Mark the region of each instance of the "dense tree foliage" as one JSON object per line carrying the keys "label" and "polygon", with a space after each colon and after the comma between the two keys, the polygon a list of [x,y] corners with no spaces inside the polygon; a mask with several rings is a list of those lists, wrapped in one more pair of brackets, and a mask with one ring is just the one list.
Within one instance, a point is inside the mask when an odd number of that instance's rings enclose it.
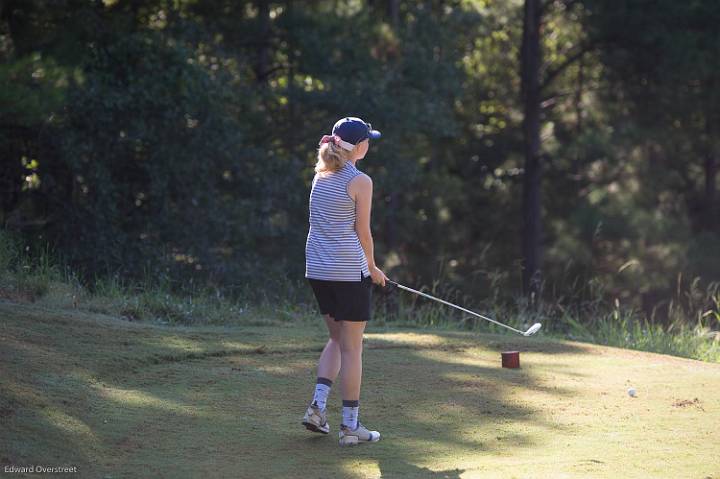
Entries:
{"label": "dense tree foliage", "polygon": [[[528,51],[538,62],[535,100],[539,133],[537,192],[523,201],[527,146],[523,132],[528,96],[523,94],[522,65],[524,2],[481,0],[325,0],[317,2],[200,0],[1,0],[0,5],[0,173],[3,226],[50,242],[86,277],[116,273],[131,277],[162,274],[179,281],[209,281],[230,289],[255,282],[260,289],[277,277],[303,278],[308,194],[318,139],[343,115],[361,116],[384,133],[358,165],[375,179],[373,226],[378,261],[390,276],[418,285],[437,281],[477,298],[505,299],[522,292],[523,253],[533,246],[540,250],[541,294],[581,299],[600,294],[651,309],[670,297],[679,276],[706,284],[720,280],[720,199],[717,194],[720,43],[716,31],[720,9],[714,2],[555,0],[538,1],[539,50]],[[540,236],[524,247],[523,209],[535,208]]]}

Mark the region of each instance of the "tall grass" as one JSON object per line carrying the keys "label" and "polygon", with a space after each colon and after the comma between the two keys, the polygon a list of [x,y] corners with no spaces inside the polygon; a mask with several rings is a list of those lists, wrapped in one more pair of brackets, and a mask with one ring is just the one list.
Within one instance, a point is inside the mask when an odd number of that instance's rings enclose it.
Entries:
{"label": "tall grass", "polygon": [[[613,346],[674,355],[707,361],[720,362],[720,334],[718,326],[720,322],[720,309],[717,304],[694,322],[689,321],[678,315],[667,325],[652,322],[633,309],[621,308],[616,301],[612,311],[599,312],[584,323],[567,315],[561,319],[568,327],[567,338]],[[715,301],[720,303],[720,296],[716,296]]]}
{"label": "tall grass", "polygon": [[[659,322],[654,314],[649,318],[635,308],[622,305],[618,299],[611,302],[603,300],[598,291],[602,286],[594,279],[589,286],[599,295],[590,300],[569,302],[566,298],[558,298],[555,302],[539,301],[532,304],[525,298],[519,297],[510,303],[502,303],[497,293],[490,296],[496,299],[489,303],[473,303],[470,297],[461,297],[451,289],[438,287],[437,282],[422,291],[457,304],[520,330],[525,330],[538,321],[544,325],[539,334],[605,345],[673,355],[720,363],[720,283],[711,283],[705,289],[699,288],[699,280],[695,278],[687,288],[678,288],[675,297],[669,303],[666,322]],[[386,323],[407,327],[432,327],[446,329],[461,329],[504,334],[508,331],[491,323],[430,300],[414,295],[411,299],[404,297],[397,309],[397,320]],[[387,305],[376,309],[379,314],[386,313]]]}
{"label": "tall grass", "polygon": [[[293,321],[318,320],[315,301],[307,284],[280,277],[224,288],[210,285],[180,284],[162,275],[148,271],[143,281],[131,282],[116,276],[95,278],[92,283],[83,285],[69,268],[61,268],[50,248],[27,245],[17,236],[0,229],[0,297],[17,301],[39,302],[53,308],[79,308],[87,311],[112,315],[130,321],[153,321],[165,324],[184,325],[218,324],[275,325]],[[720,283],[713,283],[703,289],[697,279],[684,288],[679,277],[677,290],[668,307],[667,321],[660,322],[654,313],[649,319],[639,311],[615,301],[609,303],[603,300],[602,282],[596,279],[589,281],[590,299],[560,297],[553,301],[537,301],[532,304],[522,297],[503,302],[499,291],[490,291],[485,302],[477,301],[437,282],[422,291],[480,313],[517,329],[524,330],[536,322],[544,323],[540,334],[607,345],[669,354],[720,363]],[[373,326],[467,330],[496,333],[508,333],[505,329],[447,306],[401,290],[386,292],[377,290]],[[492,284],[493,288],[501,288],[500,282]]]}
{"label": "tall grass", "polygon": [[63,277],[53,258],[53,255],[46,244],[40,247],[36,245],[24,244],[18,236],[0,230],[0,294],[7,297],[19,299],[35,300],[47,294],[51,281],[61,281]]}
{"label": "tall grass", "polygon": [[180,325],[227,324],[268,325],[311,317],[312,312],[306,301],[287,302],[278,300],[283,295],[296,298],[302,295],[302,289],[284,278],[263,285],[267,291],[254,285],[252,293],[245,289],[236,289],[229,295],[224,289],[210,285],[182,284],[172,281],[164,275],[147,272],[141,281],[129,281],[117,276],[97,277],[89,284],[82,284],[69,268],[62,270],[50,249],[35,249],[25,244],[19,236],[0,229],[0,298],[24,302],[34,302],[53,308],[77,308],[91,312],[113,315],[129,321],[151,321],[159,323]]}

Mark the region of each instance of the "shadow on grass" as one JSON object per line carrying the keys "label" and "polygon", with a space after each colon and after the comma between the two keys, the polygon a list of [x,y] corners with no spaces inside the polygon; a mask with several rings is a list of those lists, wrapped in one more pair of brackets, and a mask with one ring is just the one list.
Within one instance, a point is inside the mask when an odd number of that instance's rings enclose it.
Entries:
{"label": "shadow on grass", "polygon": [[459,479],[465,471],[460,469],[455,469],[435,471],[425,467],[419,467],[401,460],[396,460],[383,458],[378,464],[382,479],[401,479],[409,477],[420,477],[430,479]]}
{"label": "shadow on grass", "polygon": [[[131,478],[135,466],[152,466],[161,477],[193,477],[211,470],[224,477],[407,477],[458,477],[464,471],[452,468],[430,469],[434,456],[451,462],[453,457],[501,452],[510,441],[514,447],[533,447],[532,438],[507,426],[522,425],[557,430],[561,427],[545,420],[540,410],[513,396],[517,389],[560,397],[572,395],[570,391],[547,386],[529,370],[502,370],[479,353],[510,347],[541,352],[583,354],[585,350],[574,345],[448,333],[415,332],[410,342],[392,334],[386,339],[372,335],[366,346],[361,413],[363,420],[383,433],[382,442],[351,449],[338,448],[336,432],[339,421],[339,387],[335,387],[329,407],[333,434],[326,436],[310,435],[299,423],[313,390],[315,369],[323,338],[277,334],[278,341],[262,346],[244,341],[241,331],[230,337],[216,334],[128,328],[112,329],[107,325],[63,319],[57,322],[27,316],[8,323],[2,333],[12,339],[2,354],[4,369],[1,374],[13,424],[7,439],[13,443],[1,460],[32,463],[47,457],[77,461],[95,473]],[[45,429],[47,441],[27,434]],[[500,429],[488,435],[489,421]],[[52,414],[37,413],[44,408]]]}

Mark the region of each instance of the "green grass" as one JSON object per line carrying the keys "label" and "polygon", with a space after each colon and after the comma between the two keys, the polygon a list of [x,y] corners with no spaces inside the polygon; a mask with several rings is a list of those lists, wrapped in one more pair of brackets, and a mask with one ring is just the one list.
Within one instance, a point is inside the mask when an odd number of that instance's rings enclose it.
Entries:
{"label": "green grass", "polygon": [[[0,365],[1,465],[77,465],[80,477],[225,477],[470,478],[481,477],[524,478],[589,477],[718,478],[720,459],[711,449],[720,439],[720,364],[539,337],[527,338],[454,331],[427,331],[371,326],[366,335],[361,413],[364,422],[382,431],[381,442],[350,449],[338,448],[336,436],[340,398],[336,387],[330,398],[331,436],[308,433],[299,423],[312,392],[317,358],[323,345],[324,327],[319,319],[288,321],[271,315],[261,325],[162,325],[77,310],[0,301]],[[501,369],[499,351],[521,350],[521,370]],[[637,387],[638,398],[629,398],[627,387]]]}

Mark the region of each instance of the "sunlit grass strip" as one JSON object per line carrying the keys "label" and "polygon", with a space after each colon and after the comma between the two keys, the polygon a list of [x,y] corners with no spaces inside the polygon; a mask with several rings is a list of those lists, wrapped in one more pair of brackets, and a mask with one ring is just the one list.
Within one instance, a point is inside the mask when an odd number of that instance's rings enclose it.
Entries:
{"label": "sunlit grass strip", "polygon": [[174,401],[157,397],[145,391],[106,386],[101,386],[96,384],[92,384],[100,397],[110,400],[120,406],[135,408],[142,408],[153,407],[162,410],[190,416],[195,416],[199,415],[197,408]]}
{"label": "sunlit grass strip", "polygon": [[57,408],[50,407],[39,410],[39,413],[45,417],[52,425],[63,431],[72,435],[83,436],[83,439],[88,440],[95,440],[96,436],[90,427],[80,419],[76,418]]}

